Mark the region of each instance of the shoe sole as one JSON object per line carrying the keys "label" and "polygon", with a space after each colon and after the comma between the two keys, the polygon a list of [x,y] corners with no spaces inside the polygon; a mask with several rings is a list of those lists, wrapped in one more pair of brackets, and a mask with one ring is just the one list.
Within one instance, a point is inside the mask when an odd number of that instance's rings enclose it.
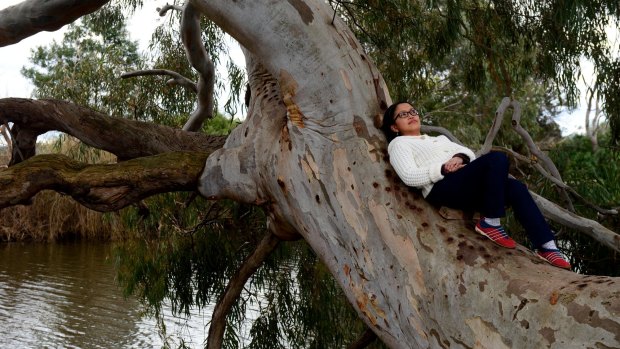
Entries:
{"label": "shoe sole", "polygon": [[535,253],[538,258],[544,261],[548,264],[555,267],[567,270],[571,270],[571,266],[565,267],[557,265],[552,264],[550,261],[545,258],[541,256],[537,253]]}
{"label": "shoe sole", "polygon": [[505,246],[492,239],[481,231],[481,229],[480,231],[476,225],[475,230],[476,232],[485,237],[497,245],[504,248],[513,249],[517,246],[516,245],[511,247],[509,246]]}

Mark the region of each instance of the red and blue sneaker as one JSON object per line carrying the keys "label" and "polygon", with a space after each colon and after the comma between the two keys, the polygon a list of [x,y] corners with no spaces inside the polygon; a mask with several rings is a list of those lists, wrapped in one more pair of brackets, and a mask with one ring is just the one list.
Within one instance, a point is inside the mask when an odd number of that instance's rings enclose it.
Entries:
{"label": "red and blue sneaker", "polygon": [[559,250],[555,249],[551,249],[539,248],[537,252],[538,257],[550,264],[556,267],[570,270],[571,266],[569,262],[565,260]]}
{"label": "red and blue sneaker", "polygon": [[503,247],[512,249],[516,247],[516,242],[511,238],[507,234],[504,229],[501,225],[497,226],[490,225],[481,217],[475,227],[475,231],[485,236],[495,243]]}

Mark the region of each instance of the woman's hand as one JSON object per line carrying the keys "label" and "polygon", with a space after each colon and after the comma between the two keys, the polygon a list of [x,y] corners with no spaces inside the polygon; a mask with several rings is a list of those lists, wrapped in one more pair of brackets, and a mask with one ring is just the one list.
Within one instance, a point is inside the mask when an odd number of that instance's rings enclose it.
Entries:
{"label": "woman's hand", "polygon": [[453,157],[445,163],[443,164],[443,168],[446,173],[451,173],[455,172],[466,165],[463,164],[463,159],[459,157]]}

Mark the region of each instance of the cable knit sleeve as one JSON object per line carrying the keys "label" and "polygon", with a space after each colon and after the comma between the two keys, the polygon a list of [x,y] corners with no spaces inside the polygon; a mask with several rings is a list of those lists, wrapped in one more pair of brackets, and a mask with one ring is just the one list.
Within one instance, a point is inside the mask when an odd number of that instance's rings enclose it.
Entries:
{"label": "cable knit sleeve", "polygon": [[425,166],[418,166],[415,159],[415,155],[413,149],[409,147],[405,143],[394,140],[388,147],[390,162],[396,172],[402,181],[408,186],[419,187],[434,183],[444,178],[444,177],[441,173],[442,162],[432,163]]}

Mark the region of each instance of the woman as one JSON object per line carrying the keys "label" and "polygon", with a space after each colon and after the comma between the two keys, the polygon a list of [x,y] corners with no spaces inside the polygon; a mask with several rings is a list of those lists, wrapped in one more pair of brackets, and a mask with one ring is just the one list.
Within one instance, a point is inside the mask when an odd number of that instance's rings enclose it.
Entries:
{"label": "woman", "polygon": [[570,265],[559,252],[552,233],[540,211],[534,202],[526,186],[517,180],[508,177],[509,161],[503,153],[491,152],[476,159],[474,154],[470,149],[450,141],[444,136],[433,137],[421,134],[420,114],[408,102],[398,102],[389,107],[384,114],[382,129],[389,143],[388,150],[391,164],[403,182],[408,185],[419,188],[427,201],[436,206],[444,206],[459,209],[480,211],[481,217],[475,227],[476,232],[480,233],[499,245],[508,248],[514,248],[517,244],[506,233],[500,222],[500,217],[505,217],[505,206],[511,206],[517,219],[525,229],[536,250],[539,257],[556,267],[570,269]]}

